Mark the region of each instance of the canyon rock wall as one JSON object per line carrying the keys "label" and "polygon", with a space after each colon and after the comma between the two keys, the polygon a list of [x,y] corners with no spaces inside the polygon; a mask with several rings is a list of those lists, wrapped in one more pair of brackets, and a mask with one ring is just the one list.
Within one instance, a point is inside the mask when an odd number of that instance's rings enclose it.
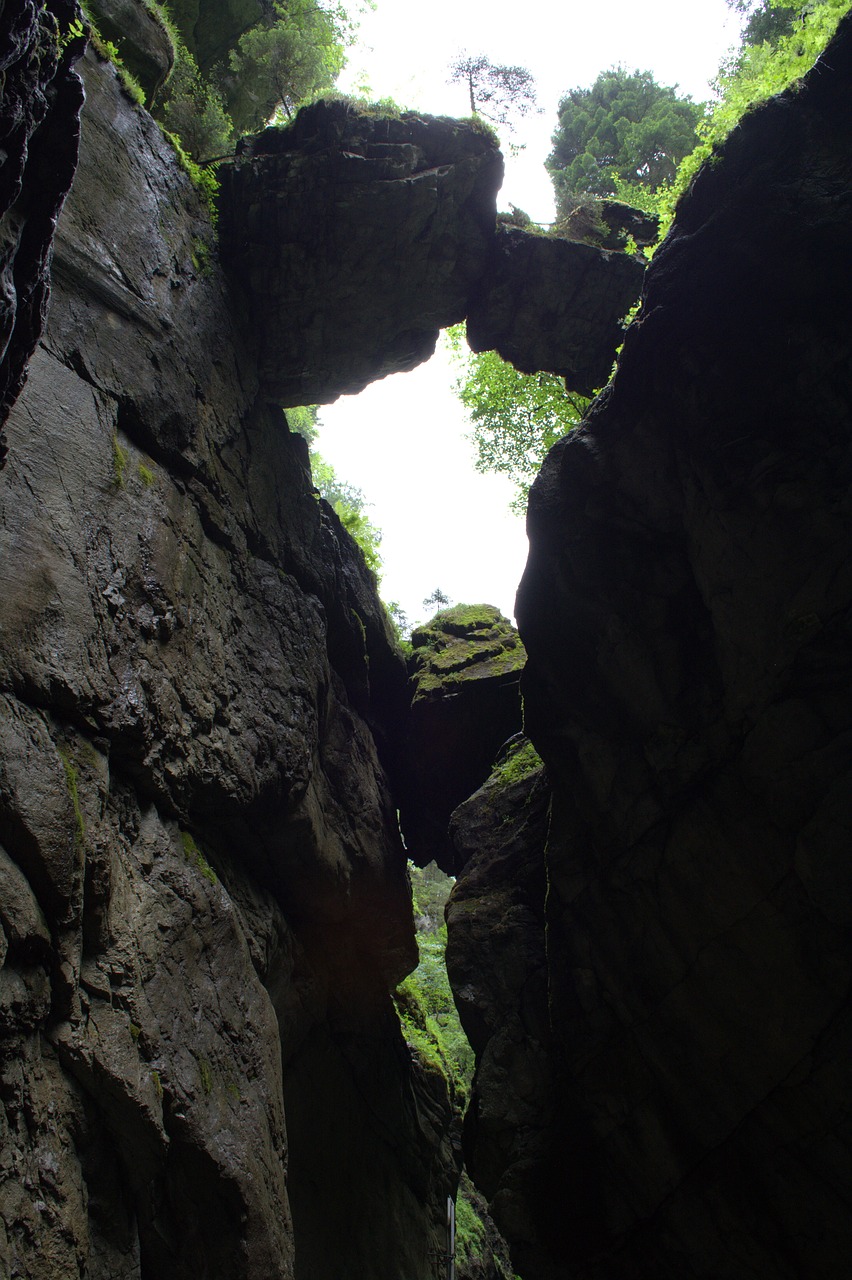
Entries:
{"label": "canyon rock wall", "polygon": [[0,468],[8,450],[3,434],[4,424],[25,380],[27,364],[42,331],[50,288],[50,256],[56,221],[71,184],[77,162],[82,83],[72,65],[83,49],[81,13],[74,0],[51,0],[36,6],[26,0],[15,0],[5,5],[0,24],[0,71],[2,75],[2,99],[0,103],[0,152],[3,161],[0,176]]}
{"label": "canyon rock wall", "polygon": [[391,759],[406,671],[360,552],[311,485],[306,445],[259,393],[257,367],[211,247],[210,218],[154,122],[124,96],[112,68],[89,53],[84,61],[87,93],[78,176],[58,229],[50,321],[10,420],[11,453],[0,496],[0,1273],[17,1279],[170,1280],[185,1277],[430,1277],[445,1246],[446,1199],[458,1181],[458,1137],[446,1089],[419,1071],[402,1037],[388,992],[416,962],[410,895],[393,800],[381,756]]}
{"label": "canyon rock wall", "polygon": [[[562,1159],[537,1158],[526,1179],[548,1190],[536,1203],[537,1275],[576,1280],[831,1280],[845,1271],[852,1248],[849,1189],[852,1184],[852,1047],[849,830],[852,825],[850,666],[850,314],[852,147],[852,21],[848,17],[803,86],[751,112],[730,137],[718,162],[700,172],[647,276],[641,313],[627,337],[613,384],[593,406],[583,427],[552,449],[531,492],[528,522],[531,550],[518,598],[518,623],[529,661],[522,681],[526,730],[545,760],[554,798],[545,861],[547,889],[526,924],[530,955],[540,950],[544,913],[552,1109],[541,1108]],[[474,974],[493,961],[492,933],[504,920],[502,867],[483,881],[480,858],[458,884],[449,911],[458,971]],[[481,1040],[474,1115],[523,1085],[525,1062],[507,1085],[491,1064],[503,1034],[497,1012]],[[470,1164],[491,1193],[511,1182],[514,1154],[471,1130]],[[520,1260],[531,1240],[524,1187],[491,1207]],[[506,1022],[524,1012],[520,995],[502,1008]],[[479,938],[464,924],[474,914]]]}

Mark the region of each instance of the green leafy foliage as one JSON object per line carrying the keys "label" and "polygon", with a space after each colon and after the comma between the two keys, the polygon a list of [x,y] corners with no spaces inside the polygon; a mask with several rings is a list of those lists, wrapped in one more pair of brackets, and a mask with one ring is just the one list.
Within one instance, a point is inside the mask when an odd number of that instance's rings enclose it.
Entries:
{"label": "green leafy foliage", "polygon": [[275,0],[266,19],[246,32],[230,55],[228,65],[219,69],[219,84],[235,126],[240,133],[262,128],[277,112],[289,119],[299,103],[331,87],[345,62],[344,46],[351,37],[352,26],[343,7],[339,5],[324,6],[314,0]]}
{"label": "green leafy foliage", "polygon": [[562,378],[546,373],[527,375],[518,372],[494,351],[473,355],[462,346],[462,325],[449,332],[449,342],[461,369],[454,388],[466,411],[471,427],[471,437],[476,449],[475,467],[480,473],[494,472],[507,475],[517,487],[517,494],[511,506],[521,514],[525,509],[529,487],[550,447],[564,434],[578,425],[589,402],[587,398],[567,393]]}
{"label": "green leafy foliage", "polygon": [[318,406],[301,406],[286,409],[287,422],[290,430],[300,434],[310,445],[315,441],[318,431]]}
{"label": "green leafy foliage", "polygon": [[[789,3],[778,0],[736,0],[733,7],[751,14],[739,49],[723,63],[715,85],[717,100],[697,128],[699,143],[682,162],[667,195],[663,213],[670,221],[677,200],[700,168],[748,110],[793,85],[815,64],[833,35],[841,18],[852,8],[852,0],[811,0],[796,5],[791,18]],[[752,20],[767,19],[764,26],[752,25]],[[759,31],[767,33],[758,40]]]}
{"label": "green leafy foliage", "polygon": [[552,150],[545,163],[554,185],[559,217],[567,217],[577,200],[585,195],[626,198],[625,187],[632,192],[634,204],[644,192],[652,192],[673,180],[679,161],[693,149],[696,141],[696,128],[703,115],[704,107],[677,93],[676,87],[660,86],[649,71],[628,72],[624,67],[614,67],[600,74],[589,89],[571,88],[559,102],[557,127],[552,137]]}
{"label": "green leafy foliage", "polygon": [[781,36],[789,33],[802,8],[802,4],[776,3],[771,0],[727,0],[728,6],[740,14],[747,15],[747,21],[743,30],[741,43],[744,47],[758,45],[765,41],[774,42]]}
{"label": "green leafy foliage", "polygon": [[176,59],[174,68],[159,102],[153,109],[153,113],[170,133],[177,136],[184,151],[197,166],[232,152],[233,146],[233,127],[219,92],[202,75],[194,58],[182,41],[176,41]]}
{"label": "green leafy foliage", "polygon": [[340,480],[333,467],[314,450],[311,454],[311,465],[314,484],[319,493],[333,508],[343,524],[362,550],[368,567],[375,575],[380,576],[382,563],[379,549],[382,537],[381,531],[368,519],[365,509],[368,505],[361,490]]}
{"label": "green leafy foliage", "polygon": [[395,993],[395,1001],[406,1039],[410,1046],[425,1062],[445,1075],[460,1104],[469,1091],[474,1065],[473,1053],[461,1027],[446,972],[445,957],[447,932],[442,910],[454,882],[433,863],[419,869],[409,862],[420,962],[416,970],[404,980]]}

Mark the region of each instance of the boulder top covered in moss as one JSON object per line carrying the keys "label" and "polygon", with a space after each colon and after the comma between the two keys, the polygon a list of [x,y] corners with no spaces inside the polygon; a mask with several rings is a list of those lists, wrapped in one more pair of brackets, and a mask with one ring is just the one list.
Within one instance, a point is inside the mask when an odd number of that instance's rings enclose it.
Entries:
{"label": "boulder top covered in moss", "polygon": [[458,605],[441,611],[435,617],[412,633],[413,659],[413,703],[458,693],[460,685],[469,681],[496,680],[500,683],[516,682],[526,660],[526,652],[517,632],[509,620],[494,605]]}

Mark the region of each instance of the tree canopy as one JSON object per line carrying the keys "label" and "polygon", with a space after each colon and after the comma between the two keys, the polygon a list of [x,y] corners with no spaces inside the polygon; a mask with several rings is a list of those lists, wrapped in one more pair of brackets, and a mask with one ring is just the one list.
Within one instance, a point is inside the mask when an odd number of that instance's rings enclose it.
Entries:
{"label": "tree canopy", "polygon": [[470,437],[476,449],[475,468],[482,473],[494,472],[509,476],[518,491],[511,507],[520,513],[525,509],[528,491],[544,456],[557,439],[578,424],[589,402],[584,397],[569,395],[561,378],[545,373],[529,375],[520,373],[493,351],[474,355],[463,350],[460,326],[451,332],[450,340],[461,366],[461,374],[456,383],[456,391],[467,413],[471,429]]}
{"label": "tree canopy", "polygon": [[571,88],[559,102],[557,127],[552,137],[552,150],[545,163],[554,185],[559,217],[568,216],[574,203],[584,196],[612,197],[625,195],[624,184],[631,188],[655,190],[673,179],[680,161],[696,146],[696,127],[705,109],[687,96],[678,95],[676,87],[660,86],[650,72],[615,67],[601,73],[589,89]]}
{"label": "tree canopy", "polygon": [[805,5],[801,3],[779,3],[775,0],[727,0],[728,6],[738,13],[747,16],[747,21],[742,33],[742,45],[746,47],[759,45],[765,42],[775,43],[780,37],[790,33],[796,20],[800,15]]}
{"label": "tree canopy", "polygon": [[495,124],[512,124],[512,116],[524,116],[537,110],[534,76],[524,67],[495,64],[483,55],[471,55],[462,52],[450,64],[449,83],[459,83],[467,88],[471,114],[481,116]]}
{"label": "tree canopy", "polygon": [[220,69],[218,80],[236,130],[243,132],[262,128],[277,111],[289,119],[299,102],[332,86],[345,61],[345,13],[339,6],[325,7],[314,0],[275,0],[269,18],[243,34],[229,58],[228,67]]}

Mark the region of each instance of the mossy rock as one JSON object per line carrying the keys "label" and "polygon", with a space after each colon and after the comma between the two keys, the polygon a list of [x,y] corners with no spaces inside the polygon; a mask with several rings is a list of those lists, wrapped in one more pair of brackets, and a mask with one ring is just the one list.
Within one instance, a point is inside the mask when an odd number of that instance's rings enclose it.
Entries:
{"label": "mossy rock", "polygon": [[412,660],[413,704],[422,699],[458,694],[458,685],[471,681],[518,678],[526,660],[526,654],[517,632],[496,607],[488,605],[463,605],[440,611],[431,621],[412,633],[413,656]]}
{"label": "mossy rock", "polygon": [[525,648],[510,621],[494,606],[476,603],[443,610],[413,633],[410,666],[411,708],[400,811],[403,830],[413,859],[423,864],[434,858],[446,872],[454,872],[454,855],[447,831],[451,812],[486,781],[502,744],[521,730],[520,676],[526,661]]}

